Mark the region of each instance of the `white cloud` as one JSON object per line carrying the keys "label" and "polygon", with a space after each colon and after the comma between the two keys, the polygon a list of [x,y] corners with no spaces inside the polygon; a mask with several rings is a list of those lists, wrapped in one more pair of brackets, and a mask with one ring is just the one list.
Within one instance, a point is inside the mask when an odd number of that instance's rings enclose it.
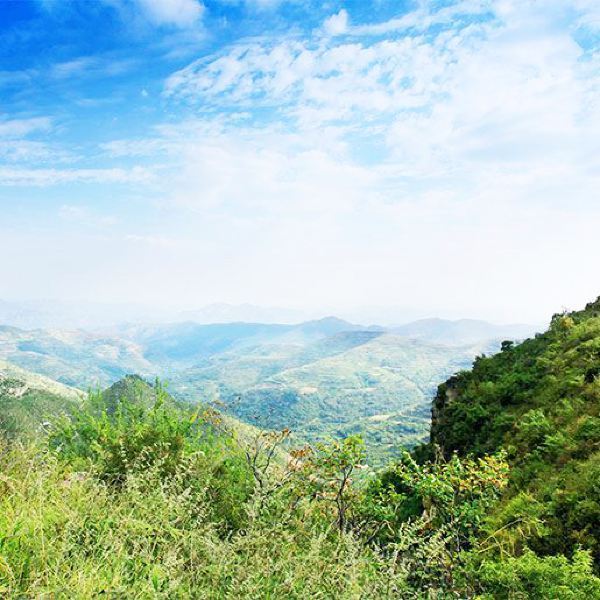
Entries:
{"label": "white cloud", "polygon": [[53,64],[47,74],[56,79],[66,79],[74,77],[79,77],[87,75],[96,75],[113,77],[121,75],[131,70],[135,66],[136,61],[132,59],[117,59],[107,56],[82,56],[70,60]]}
{"label": "white cloud", "polygon": [[[571,304],[591,293],[582,273],[600,258],[591,241],[594,236],[591,222],[600,219],[597,206],[600,172],[599,54],[578,45],[576,32],[595,23],[591,4],[578,3],[567,9],[563,3],[549,0],[542,11],[535,2],[460,2],[434,12],[426,2],[416,11],[379,25],[357,26],[338,14],[323,27],[330,36],[268,38],[242,41],[216,56],[200,59],[168,78],[165,97],[227,114],[246,111],[242,122],[192,128],[178,159],[176,149],[169,154],[182,165],[168,205],[187,206],[206,219],[221,215],[234,229],[252,227],[260,240],[250,253],[259,265],[269,265],[268,249],[277,248],[276,268],[264,267],[265,286],[291,268],[303,299],[312,296],[306,289],[327,290],[333,303],[352,297],[355,302],[371,302],[378,296],[400,302],[408,285],[412,302],[422,305],[486,306],[500,314],[508,287],[527,289],[528,299],[522,303],[557,309],[556,298]],[[555,278],[556,268],[570,272],[578,264],[568,292]],[[448,291],[443,298],[436,297],[434,287]],[[284,294],[272,300],[289,303]],[[461,289],[455,287],[458,270]]]}
{"label": "white cloud", "polygon": [[118,223],[118,219],[112,215],[105,215],[99,214],[94,210],[88,206],[83,205],[63,204],[59,210],[59,216],[63,219],[84,226],[98,228],[111,227]]}
{"label": "white cloud", "polygon": [[175,238],[170,238],[166,236],[156,235],[127,234],[124,238],[126,242],[133,242],[131,243],[166,248],[178,246],[178,240]]}
{"label": "white cloud", "polygon": [[151,181],[153,177],[147,169],[140,167],[135,167],[131,169],[114,168],[78,169],[54,169],[7,167],[0,166],[0,183],[4,185],[17,186],[49,186],[75,182],[120,183],[146,183]]}
{"label": "white cloud", "polygon": [[434,3],[420,2],[418,8],[400,17],[393,18],[385,22],[365,25],[359,25],[349,28],[348,33],[357,36],[383,36],[411,30],[422,32],[435,25],[460,23],[462,19],[467,19],[485,14],[503,6],[502,0],[498,2],[491,0],[462,0],[448,5],[442,8],[435,8]]}
{"label": "white cloud", "polygon": [[52,120],[48,117],[32,117],[34,118],[12,119],[0,119],[0,137],[5,138],[21,138],[35,132],[46,132],[52,128]]}
{"label": "white cloud", "polygon": [[[106,263],[106,278],[115,277],[131,299],[146,289],[162,301],[178,298],[309,306],[406,303],[433,311],[438,307],[510,320],[531,318],[528,307],[550,312],[593,295],[593,273],[600,258],[596,241],[600,165],[599,54],[579,46],[577,33],[594,25],[594,6],[582,0],[564,10],[564,3],[548,0],[543,10],[531,2],[479,2],[472,0],[434,11],[423,1],[417,10],[382,24],[357,25],[342,10],[308,38],[295,35],[244,40],[173,74],[164,87],[170,121],[141,139],[119,139],[102,145],[105,160],[142,156],[161,166],[160,178],[143,169],[0,169],[0,182],[36,185],[76,181],[145,183],[142,205],[152,214],[133,232],[122,231],[76,258],[84,263]],[[63,221],[87,218],[65,204]],[[185,103],[186,120],[177,122],[177,102]],[[507,314],[506,296],[524,312]],[[53,274],[61,285],[74,282],[58,271]],[[157,274],[163,284],[156,291]],[[198,118],[188,117],[198,107]]]}
{"label": "white cloud", "polygon": [[184,28],[193,26],[200,20],[204,11],[204,5],[198,0],[134,0],[140,9],[150,21],[158,25],[170,25]]}
{"label": "white cloud", "polygon": [[342,34],[346,32],[348,28],[348,14],[345,9],[341,9],[338,13],[331,16],[325,20],[323,27],[326,33],[333,36]]}
{"label": "white cloud", "polygon": [[[524,3],[467,1],[424,16],[423,9],[400,18],[406,21],[440,23],[462,14],[479,15],[495,11],[496,18],[459,22],[449,29],[390,38],[350,42],[288,39],[251,41],[234,46],[225,54],[193,63],[167,79],[165,95],[228,109],[270,107],[283,127],[305,132],[329,125],[352,144],[358,136],[371,141],[378,140],[379,150],[403,172],[419,176],[427,172],[481,169],[484,164],[494,169],[510,167],[520,169],[536,160],[550,169],[568,162],[576,166],[597,154],[600,125],[598,114],[598,57],[586,57],[584,50],[574,41],[567,17],[575,24],[581,16],[570,15],[559,4],[551,2],[553,10],[539,11],[536,4]],[[385,28],[368,31],[380,34],[390,28],[389,22]],[[330,26],[341,27],[338,14]]]}
{"label": "white cloud", "polygon": [[221,0],[222,3],[228,5],[238,5],[243,4],[249,9],[261,11],[269,10],[273,10],[277,8],[286,2],[297,2],[300,0]]}
{"label": "white cloud", "polygon": [[40,141],[36,141],[24,139],[2,139],[0,146],[0,159],[9,163],[34,163],[38,164],[50,163],[54,164],[59,163],[65,163],[75,159],[75,155],[55,145]]}

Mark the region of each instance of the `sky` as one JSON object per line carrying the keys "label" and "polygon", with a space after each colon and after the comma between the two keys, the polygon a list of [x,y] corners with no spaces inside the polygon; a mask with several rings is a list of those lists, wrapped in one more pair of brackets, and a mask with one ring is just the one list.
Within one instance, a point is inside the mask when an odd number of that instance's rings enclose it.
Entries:
{"label": "sky", "polygon": [[537,322],[564,308],[579,308],[600,294],[600,4],[595,0],[324,1],[296,0],[0,0],[0,298],[140,303],[188,310],[219,301],[345,313],[362,310],[490,319],[502,322]]}

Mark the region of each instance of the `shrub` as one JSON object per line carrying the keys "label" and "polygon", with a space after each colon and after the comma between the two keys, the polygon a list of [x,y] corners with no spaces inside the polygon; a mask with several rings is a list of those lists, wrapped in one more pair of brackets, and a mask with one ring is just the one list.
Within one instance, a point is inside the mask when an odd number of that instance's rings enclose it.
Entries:
{"label": "shrub", "polygon": [[572,561],[563,556],[538,557],[532,551],[527,551],[522,556],[511,558],[502,562],[484,560],[471,575],[476,582],[476,587],[482,599],[515,599],[519,598],[564,600],[595,599],[600,598],[600,579],[593,574],[592,559],[589,552],[580,550],[575,552]]}

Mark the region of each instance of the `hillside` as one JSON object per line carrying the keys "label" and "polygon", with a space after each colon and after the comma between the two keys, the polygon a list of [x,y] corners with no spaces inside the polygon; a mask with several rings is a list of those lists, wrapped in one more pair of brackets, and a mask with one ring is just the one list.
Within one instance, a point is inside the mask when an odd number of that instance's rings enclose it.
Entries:
{"label": "hillside", "polygon": [[154,373],[154,368],[142,354],[141,348],[134,342],[112,336],[95,334],[79,330],[25,330],[12,327],[0,326],[0,360],[8,361],[30,371],[39,373],[65,384],[83,389],[108,386],[125,375],[132,372],[150,375]]}
{"label": "hillside", "polygon": [[130,325],[103,332],[48,330],[22,330],[10,327],[0,327],[0,357],[69,385],[82,389],[107,387],[132,372],[150,380],[158,376],[168,382],[171,393],[178,399],[193,403],[211,403],[232,416],[263,429],[291,427],[298,438],[313,441],[359,433],[365,436],[372,459],[378,464],[405,445],[411,446],[426,438],[428,427],[428,404],[438,382],[468,365],[477,354],[496,349],[498,342],[485,340],[462,346],[449,346],[392,334],[379,327],[366,328],[332,317],[293,325],[246,323],[200,325],[191,322],[161,325]]}
{"label": "hillside", "polygon": [[482,455],[502,448],[506,451],[511,470],[510,483],[502,503],[491,518],[509,544],[529,547],[543,554],[570,554],[579,546],[592,550],[600,566],[600,298],[581,311],[555,315],[548,331],[518,345],[506,343],[498,355],[475,360],[472,370],[460,373],[440,386],[433,406],[431,443],[439,446],[447,457],[453,453]]}
{"label": "hillside", "polygon": [[[118,406],[124,403],[148,411],[154,407],[159,399],[169,407],[187,414],[197,410],[196,406],[174,398],[166,387],[160,382],[150,383],[138,375],[129,374],[101,392],[96,401],[100,409],[110,415],[114,413]],[[223,426],[241,440],[249,440],[259,434],[261,430],[230,415],[219,413],[215,415]]]}
{"label": "hillside", "polygon": [[263,345],[305,345],[342,332],[363,330],[363,327],[332,317],[292,325],[237,322],[239,323],[220,323],[204,325],[188,322],[163,325],[127,326],[115,329],[113,333],[142,347],[145,359],[165,366],[175,366],[179,368],[196,364],[207,357],[228,352],[240,352]]}
{"label": "hillside", "polygon": [[[521,344],[504,343],[501,354],[477,359],[471,371],[463,371],[440,386],[434,405],[432,443],[400,456],[383,470],[369,468],[363,441],[357,436],[290,449],[288,434],[254,430],[245,438],[222,426],[212,413],[188,407],[138,376],[129,375],[81,403],[78,393],[40,377],[31,379],[39,388],[72,395],[71,419],[59,420],[48,436],[31,422],[35,443],[14,444],[0,439],[0,594],[9,598],[59,596],[78,598],[118,595],[145,598],[401,598],[461,598],[477,600],[600,599],[600,579],[591,557],[598,552],[599,396],[600,300],[582,312],[556,316],[549,331]],[[282,347],[279,351],[299,363],[272,376],[272,386],[305,387],[307,377],[342,397],[355,386],[371,386],[376,379],[409,372],[427,386],[440,368],[450,367],[444,348],[392,336],[344,334],[319,345],[332,353],[315,361],[316,349]],[[336,405],[340,419],[350,415],[351,401]],[[10,376],[26,376],[21,370],[6,366]],[[262,346],[252,352],[256,361],[268,350]],[[305,390],[303,400],[317,392]]]}
{"label": "hillside", "polygon": [[10,438],[21,437],[32,438],[36,436],[43,424],[63,414],[67,414],[80,405],[84,394],[78,390],[66,386],[43,376],[30,372],[0,360],[0,432]]}

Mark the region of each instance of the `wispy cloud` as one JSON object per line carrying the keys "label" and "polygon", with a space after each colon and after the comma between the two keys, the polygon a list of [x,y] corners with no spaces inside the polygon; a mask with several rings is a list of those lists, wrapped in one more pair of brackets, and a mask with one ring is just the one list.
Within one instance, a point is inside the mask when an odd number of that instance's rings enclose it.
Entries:
{"label": "wispy cloud", "polygon": [[[0,122],[2,140],[0,178],[7,198],[20,197],[22,189],[8,191],[8,186],[47,188],[59,234],[70,231],[74,249],[82,245],[78,235],[105,212],[121,219],[88,255],[81,249],[81,263],[105,263],[107,281],[119,270],[133,297],[142,290],[166,297],[201,297],[209,288],[217,299],[280,303],[373,303],[374,298],[431,306],[434,301],[456,309],[472,306],[504,308],[509,288],[528,289],[522,306],[542,306],[584,298],[595,284],[589,277],[599,258],[594,229],[600,217],[600,58],[598,4],[590,0],[460,0],[452,2],[414,2],[410,11],[385,2],[374,3],[370,13],[355,3],[296,3],[291,7],[250,0],[210,2],[203,12],[200,2],[162,3],[107,0],[100,10],[113,35],[126,37],[119,52],[108,48],[99,55],[85,45],[48,58],[53,63],[44,74],[38,63],[25,74],[36,90],[38,80],[64,92],[50,119],[33,112],[45,99]],[[76,157],[67,166],[48,162],[65,147]],[[112,104],[86,101],[109,90]],[[254,37],[235,37],[249,27]],[[142,39],[142,53],[129,52]],[[158,277],[169,284],[154,289]],[[0,81],[14,76],[0,71]],[[67,283],[59,271],[54,279]],[[129,76],[112,80],[111,73]]]}
{"label": "wispy cloud", "polygon": [[297,3],[302,0],[220,0],[223,5],[244,5],[248,10],[267,11],[274,10],[284,4],[290,4]]}
{"label": "wispy cloud", "polygon": [[154,178],[147,169],[140,167],[134,167],[130,169],[114,168],[98,169],[54,169],[6,167],[0,166],[0,183],[4,185],[19,186],[50,186],[76,182],[99,183],[144,183],[149,182]]}
{"label": "wispy cloud", "polygon": [[33,164],[48,164],[67,163],[74,160],[75,156],[72,152],[59,148],[52,144],[41,141],[37,141],[22,139],[2,139],[0,146],[0,160],[10,163]]}
{"label": "wispy cloud", "polygon": [[66,79],[77,76],[106,76],[111,77],[123,75],[132,69],[136,64],[136,60],[129,58],[124,58],[118,59],[108,56],[95,55],[93,56],[84,56],[53,64],[47,73],[52,77],[58,79]]}
{"label": "wispy cloud", "polygon": [[327,34],[332,35],[339,35],[347,32],[349,20],[348,13],[345,9],[341,9],[339,12],[333,15],[326,19],[323,25],[323,28]]}
{"label": "wispy cloud", "polygon": [[126,242],[160,248],[173,248],[181,245],[181,241],[175,238],[171,238],[166,236],[156,235],[127,234],[124,238]]}
{"label": "wispy cloud", "polygon": [[[353,34],[366,36],[350,41],[346,37],[258,39],[238,44],[218,56],[202,59],[170,76],[165,87],[165,95],[201,107],[242,108],[253,112],[269,106],[269,119],[294,132],[329,126],[361,152],[361,141],[370,140],[365,150],[368,154],[374,140],[378,140],[380,160],[397,165],[398,173],[418,175],[485,165],[520,168],[534,160],[549,165],[583,163],[597,148],[600,130],[597,107],[598,55],[579,45],[572,34],[587,13],[564,10],[559,2],[551,3],[553,10],[541,11],[531,3],[464,1],[434,12],[424,8],[385,23],[349,29]],[[328,33],[348,31],[348,15],[343,11],[325,20]],[[397,37],[383,35],[419,24],[414,33]],[[447,22],[448,28],[432,27]],[[258,124],[263,113],[257,112]]]}
{"label": "wispy cloud", "polygon": [[34,132],[46,132],[50,130],[52,126],[52,121],[50,117],[44,116],[42,117],[2,119],[0,116],[0,137],[13,139],[25,137]]}
{"label": "wispy cloud", "polygon": [[184,28],[192,26],[200,20],[204,11],[204,6],[200,0],[134,0],[134,2],[150,21],[159,25],[171,25]]}

